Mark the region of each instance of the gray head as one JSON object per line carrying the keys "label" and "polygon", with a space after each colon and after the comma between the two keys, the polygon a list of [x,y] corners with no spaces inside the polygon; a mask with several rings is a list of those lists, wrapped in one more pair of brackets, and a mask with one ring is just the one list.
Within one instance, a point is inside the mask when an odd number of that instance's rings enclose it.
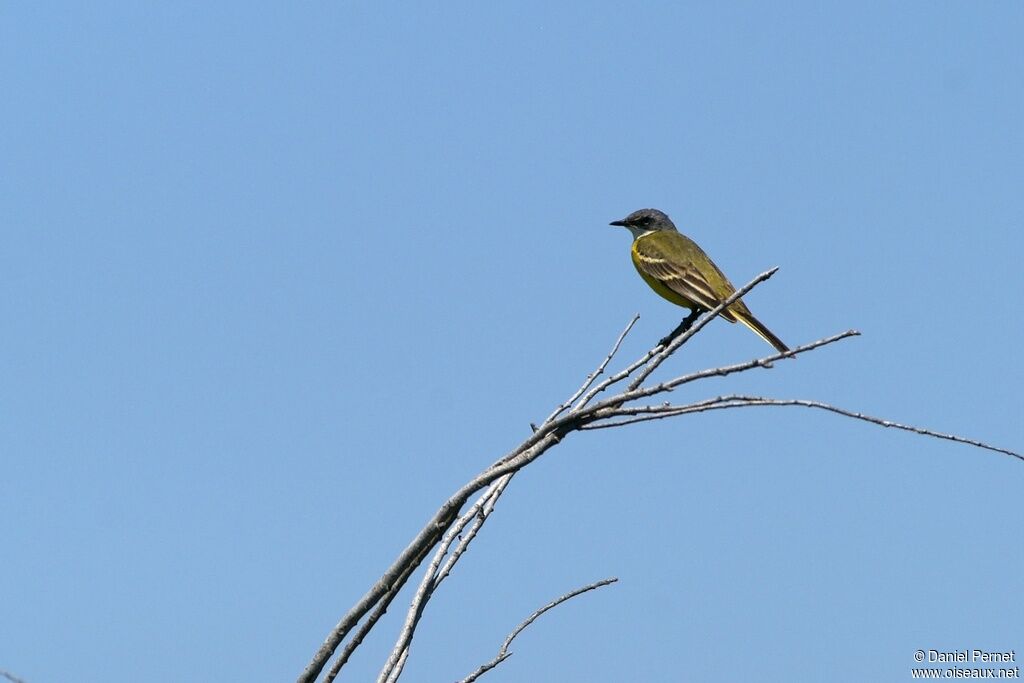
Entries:
{"label": "gray head", "polygon": [[654,231],[676,231],[676,228],[669,217],[661,211],[653,208],[647,208],[634,211],[625,218],[621,220],[611,222],[609,225],[625,227],[633,234],[634,238],[646,233]]}

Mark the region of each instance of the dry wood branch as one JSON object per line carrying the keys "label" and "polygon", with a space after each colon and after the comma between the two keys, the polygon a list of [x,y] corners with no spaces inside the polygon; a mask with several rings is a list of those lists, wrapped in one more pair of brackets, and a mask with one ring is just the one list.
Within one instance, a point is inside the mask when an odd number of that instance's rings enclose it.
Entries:
{"label": "dry wood branch", "polygon": [[460,558],[479,531],[493,510],[497,502],[514,475],[514,472],[502,477],[491,484],[484,496],[483,506],[475,514],[471,525],[459,542],[452,554],[438,572],[434,583],[435,587],[447,577],[454,565]]}
{"label": "dry wood branch", "polygon": [[[645,387],[642,382],[667,358],[707,324],[722,309],[776,272],[774,268],[758,276],[665,347],[657,345],[625,368],[598,382],[636,322],[636,316],[623,330],[604,359],[576,391],[514,449],[498,460],[452,494],[376,583],[336,625],[298,679],[299,683],[313,683],[339,646],[363,619],[370,615],[346,646],[328,676],[331,681],[411,576],[433,549],[434,553],[408,611],[400,635],[379,679],[388,683],[397,680],[408,657],[412,640],[422,612],[435,591],[466,551],[514,475],[574,431],[608,428],[638,422],[712,410],[759,405],[793,405],[816,408],[883,426],[963,443],[1021,458],[1020,454],[970,439],[875,418],[816,401],[730,396],[684,405],[636,406],[629,403],[669,392],[684,384],[715,376],[722,377],[756,368],[770,368],[776,360],[811,351],[859,334],[852,330],[806,344],[787,352],[685,375]],[[597,396],[632,377],[629,384],[617,394],[592,403]],[[466,512],[460,512],[473,495],[484,491]]]}
{"label": "dry wood branch", "polygon": [[645,364],[660,352],[660,346],[655,346],[638,359],[622,370],[610,376],[596,385],[585,395],[581,398],[573,408],[572,413],[580,412],[584,407],[599,394],[615,384],[630,376],[634,372]]}
{"label": "dry wood branch", "polygon": [[1010,456],[1024,462],[1024,455],[1017,452],[999,447],[977,440],[897,422],[838,407],[824,402],[801,399],[779,399],[755,396],[732,395],[720,397],[686,405],[629,406],[614,410],[609,416],[635,416],[628,419],[597,423],[580,427],[584,430],[601,429],[695,413],[736,408],[764,406],[788,407],[793,406],[818,409],[877,425],[972,446]]}
{"label": "dry wood branch", "polygon": [[392,588],[388,590],[377,604],[373,611],[351,640],[347,642],[341,654],[332,666],[325,678],[325,683],[332,683],[339,674],[341,669],[347,662],[356,648],[362,643],[368,633],[385,613],[405,582],[429,551],[429,548],[424,548],[419,558],[405,567],[401,576]]}
{"label": "dry wood branch", "polygon": [[595,582],[574,590],[559,597],[536,611],[513,630],[506,639],[495,657],[491,661],[484,664],[471,674],[463,679],[458,683],[471,683],[488,671],[494,668],[513,654],[509,648],[514,639],[524,630],[546,612],[563,603],[579,595],[619,581],[616,577],[606,579]]}
{"label": "dry wood branch", "polygon": [[464,494],[465,486],[443,505],[435,515],[392,564],[384,574],[331,631],[312,659],[297,680],[310,683],[316,679],[340,643],[363,617],[368,613],[389,593],[400,589],[413,569],[423,560],[425,548],[429,550],[450,524],[470,493]]}
{"label": "dry wood branch", "polygon": [[12,683],[26,683],[23,679],[17,677],[10,673],[6,671],[0,670],[0,676],[6,679]]}
{"label": "dry wood branch", "polygon": [[682,376],[651,386],[632,389],[593,405],[586,411],[581,411],[581,414],[594,415],[602,415],[605,409],[614,409],[623,403],[671,391],[680,386],[701,379],[717,376],[724,376],[756,368],[772,368],[774,362],[783,358],[792,357],[823,347],[848,338],[861,335],[855,329],[844,332],[796,347],[788,351],[732,365],[713,368]]}
{"label": "dry wood branch", "polygon": [[[427,603],[435,590],[448,575],[484,523],[513,476],[514,471],[494,481],[485,492],[449,529],[437,549],[412,602],[398,639],[387,662],[378,677],[378,681],[383,682],[397,680],[407,659],[413,635]],[[442,564],[456,538],[460,540],[451,556]],[[464,536],[460,536],[467,526],[471,527]]]}
{"label": "dry wood branch", "polygon": [[615,342],[611,350],[594,371],[589,375],[581,386],[571,397],[561,404],[545,419],[543,424],[549,423],[556,418],[563,412],[571,407],[574,402],[582,395],[605,370],[610,362],[618,351],[623,341],[636,323],[640,318],[638,313],[631,320]]}
{"label": "dry wood branch", "polygon": [[371,589],[348,611],[331,631],[310,662],[297,679],[298,683],[311,683],[315,681],[338,646],[359,622],[388,592],[400,590],[411,573],[425,558],[424,547],[429,551],[443,536],[445,532],[458,516],[458,512],[471,495],[489,485],[497,479],[530,463],[561,439],[548,428],[533,434],[515,449],[464,485],[449,498],[414,538]]}

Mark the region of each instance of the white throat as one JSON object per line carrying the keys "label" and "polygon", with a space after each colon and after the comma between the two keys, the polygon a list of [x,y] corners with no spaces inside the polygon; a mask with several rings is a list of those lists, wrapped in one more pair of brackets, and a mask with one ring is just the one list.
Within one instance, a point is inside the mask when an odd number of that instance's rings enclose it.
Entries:
{"label": "white throat", "polygon": [[627,225],[627,229],[631,232],[634,240],[652,233],[656,231],[635,226]]}

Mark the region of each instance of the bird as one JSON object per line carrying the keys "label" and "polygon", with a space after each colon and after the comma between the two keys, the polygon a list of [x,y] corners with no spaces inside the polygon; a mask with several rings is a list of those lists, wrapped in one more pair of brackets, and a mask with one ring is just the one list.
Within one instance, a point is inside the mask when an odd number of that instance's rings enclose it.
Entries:
{"label": "bird", "polygon": [[[660,342],[664,345],[680,332],[689,327],[700,313],[712,310],[736,291],[735,287],[701,248],[693,240],[679,232],[669,216],[657,209],[648,208],[635,211],[621,220],[612,221],[610,225],[628,228],[633,237],[631,252],[632,262],[643,279],[657,294],[673,303],[691,310],[691,315],[671,334]],[[741,322],[781,353],[789,351],[789,347],[756,318],[742,300],[736,300],[720,312],[720,316],[730,322]]]}

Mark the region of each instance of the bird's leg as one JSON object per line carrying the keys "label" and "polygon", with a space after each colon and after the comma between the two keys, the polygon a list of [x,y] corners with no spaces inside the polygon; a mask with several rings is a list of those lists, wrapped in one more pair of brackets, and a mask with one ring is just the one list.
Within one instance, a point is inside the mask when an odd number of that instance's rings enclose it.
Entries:
{"label": "bird's leg", "polygon": [[668,335],[659,341],[659,346],[663,347],[667,347],[675,338],[689,330],[703,312],[700,307],[695,307],[690,310],[689,315],[681,321],[681,323]]}

